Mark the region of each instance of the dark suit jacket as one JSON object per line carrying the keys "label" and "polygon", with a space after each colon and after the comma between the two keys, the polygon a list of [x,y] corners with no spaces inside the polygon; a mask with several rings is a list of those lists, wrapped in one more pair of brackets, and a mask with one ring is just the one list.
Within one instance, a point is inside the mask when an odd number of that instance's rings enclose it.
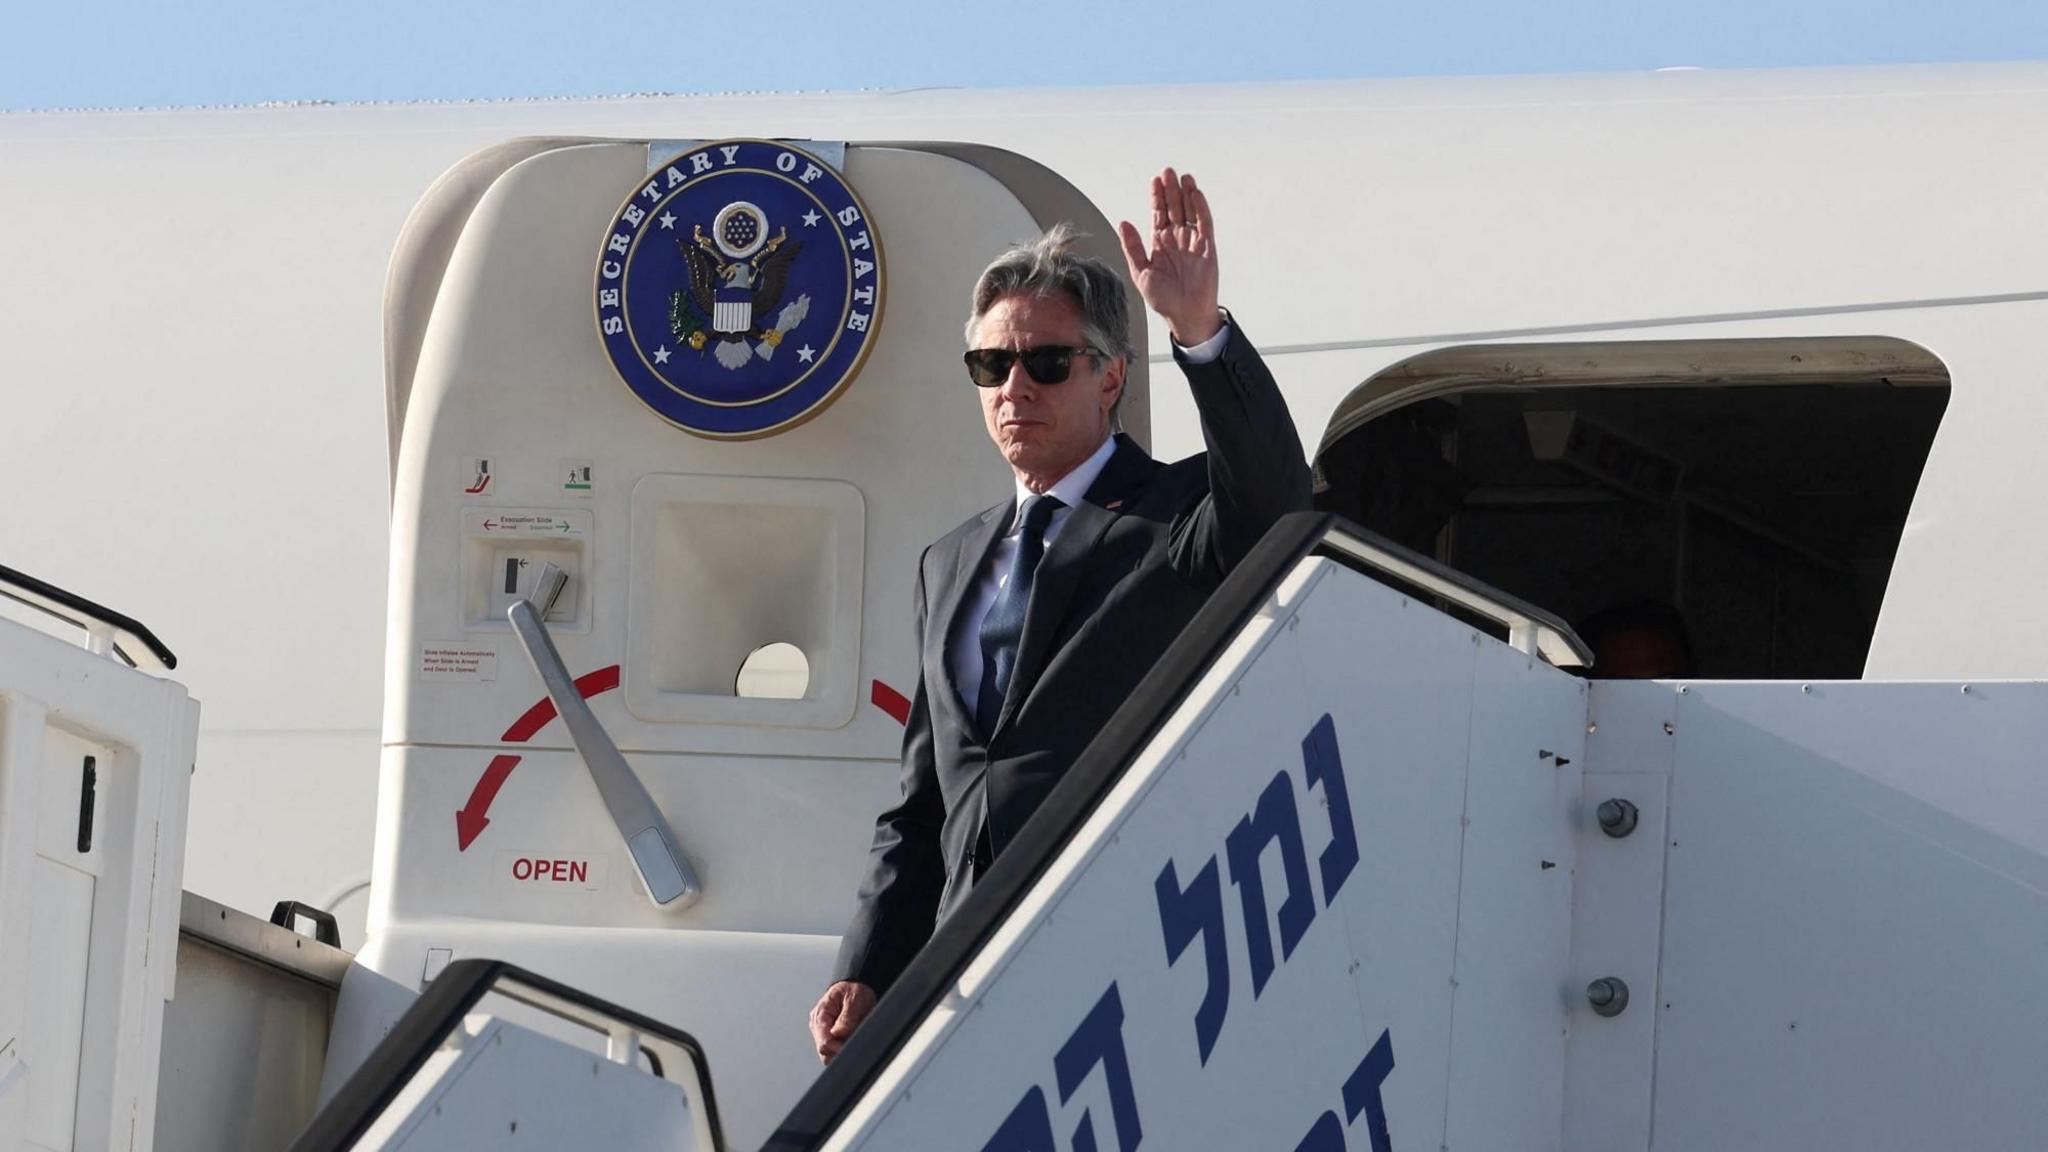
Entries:
{"label": "dark suit jacket", "polygon": [[1297,432],[1269,371],[1234,319],[1222,356],[1203,366],[1180,361],[1201,417],[1207,452],[1170,465],[1159,463],[1124,435],[1085,499],[1071,511],[1040,562],[1007,698],[993,733],[979,732],[974,715],[975,686],[953,684],[947,651],[978,573],[1014,517],[1014,499],[976,516],[924,550],[915,600],[921,671],[904,738],[901,802],[880,815],[856,912],[841,945],[836,976],[886,992],[945,915],[962,901],[993,855],[1002,850],[1222,580],[1279,517],[1310,507],[1310,481]]}

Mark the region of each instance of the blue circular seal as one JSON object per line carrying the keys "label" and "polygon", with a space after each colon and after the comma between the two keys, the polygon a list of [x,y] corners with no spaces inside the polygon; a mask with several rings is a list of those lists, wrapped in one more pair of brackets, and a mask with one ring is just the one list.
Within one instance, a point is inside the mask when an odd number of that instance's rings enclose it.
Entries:
{"label": "blue circular seal", "polygon": [[770,140],[736,139],[704,144],[655,167],[616,213],[599,254],[595,280],[596,320],[609,357],[628,388],[659,415],[687,431],[712,438],[743,439],[781,432],[817,414],[839,394],[859,370],[879,328],[883,299],[881,243],[858,196],[830,166],[801,148]]}

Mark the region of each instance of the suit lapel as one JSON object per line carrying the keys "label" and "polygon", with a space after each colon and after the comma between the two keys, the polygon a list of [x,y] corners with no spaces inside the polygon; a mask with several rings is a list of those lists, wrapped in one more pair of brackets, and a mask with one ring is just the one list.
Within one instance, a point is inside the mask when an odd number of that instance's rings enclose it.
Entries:
{"label": "suit lapel", "polygon": [[1080,504],[1073,508],[1037,568],[1016,664],[997,728],[1005,726],[1028,695],[1050,654],[1051,644],[1066,616],[1096,544],[1142,487],[1152,461],[1135,442],[1120,434],[1117,449]]}
{"label": "suit lapel", "polygon": [[[974,705],[964,697],[964,686],[953,683],[949,645],[958,625],[958,617],[989,556],[1007,528],[1015,507],[1013,499],[986,510],[961,541],[952,580],[942,593],[933,619],[941,622],[942,628],[936,636],[927,635],[927,643],[936,645],[936,656],[945,674],[945,680],[953,689],[953,703],[964,707],[968,729],[973,730]],[[988,734],[980,733],[984,741]]]}

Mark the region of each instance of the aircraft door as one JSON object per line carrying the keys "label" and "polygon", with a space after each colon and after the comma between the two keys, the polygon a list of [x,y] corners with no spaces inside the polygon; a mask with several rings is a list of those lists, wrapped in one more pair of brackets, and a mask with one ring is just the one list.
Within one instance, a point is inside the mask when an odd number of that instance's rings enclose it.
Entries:
{"label": "aircraft door", "polygon": [[[388,330],[395,456],[385,735],[367,965],[398,989],[416,989],[454,958],[507,959],[691,1030],[722,1072],[732,1139],[751,1143],[817,1068],[801,1020],[827,977],[877,814],[894,797],[903,717],[916,678],[911,619],[915,566],[922,547],[1011,489],[959,360],[968,293],[989,258],[1060,220],[1076,222],[1097,254],[1121,264],[1108,222],[1059,177],[1006,152],[958,145],[841,145],[752,139],[708,142],[558,141],[493,151],[494,177],[464,167],[418,209],[394,267]],[[648,861],[623,838],[614,805],[506,619],[512,605],[536,599],[567,680],[660,814],[701,896],[656,903]],[[352,1067],[376,1029],[339,1029],[330,1087]],[[1126,419],[1144,436],[1143,348]],[[534,582],[549,565],[568,578],[550,604]]]}

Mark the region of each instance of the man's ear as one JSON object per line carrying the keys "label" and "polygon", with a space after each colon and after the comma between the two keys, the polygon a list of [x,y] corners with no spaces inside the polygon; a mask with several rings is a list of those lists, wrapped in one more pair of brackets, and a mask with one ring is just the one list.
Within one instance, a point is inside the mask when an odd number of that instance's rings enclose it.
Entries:
{"label": "man's ear", "polygon": [[1105,413],[1114,411],[1126,382],[1127,370],[1127,357],[1118,356],[1104,373],[1102,386]]}

